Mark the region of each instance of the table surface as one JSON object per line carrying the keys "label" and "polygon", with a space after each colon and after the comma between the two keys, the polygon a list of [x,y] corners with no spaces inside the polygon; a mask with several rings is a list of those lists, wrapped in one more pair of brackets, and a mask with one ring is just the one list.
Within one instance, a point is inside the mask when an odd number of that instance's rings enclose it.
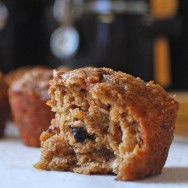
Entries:
{"label": "table surface", "polygon": [[[16,128],[12,124],[8,124],[6,131],[6,136],[0,140],[0,188],[20,188],[24,187],[31,188],[54,188],[58,187],[65,188],[77,188],[75,187],[84,188],[95,188],[100,187],[117,188],[115,187],[122,188],[128,187],[131,188],[150,188],[154,187],[159,188],[165,187],[174,188],[188,188],[188,137],[184,134],[181,135],[181,128],[177,132],[174,139],[169,152],[168,158],[164,167],[162,174],[139,181],[131,182],[122,182],[114,180],[115,176],[94,175],[90,176],[76,174],[69,172],[65,172],[43,171],[33,168],[33,164],[39,160],[40,156],[40,148],[34,148],[23,145],[19,138]],[[186,131],[183,129],[183,134]]]}

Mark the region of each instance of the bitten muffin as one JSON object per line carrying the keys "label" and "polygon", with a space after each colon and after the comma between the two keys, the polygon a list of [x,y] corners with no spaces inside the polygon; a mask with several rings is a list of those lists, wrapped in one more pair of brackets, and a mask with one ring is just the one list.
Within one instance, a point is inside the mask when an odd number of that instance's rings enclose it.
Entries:
{"label": "bitten muffin", "polygon": [[39,138],[41,133],[49,127],[51,119],[54,117],[54,113],[51,111],[50,107],[46,105],[46,101],[49,100],[49,96],[48,92],[49,86],[49,81],[52,77],[52,70],[44,68],[34,68],[27,72],[21,77],[10,85],[8,92],[10,105],[13,117],[13,119],[17,126],[21,137],[24,143],[29,146],[40,146],[40,140]]}
{"label": "bitten muffin", "polygon": [[4,73],[0,72],[0,137],[4,135],[3,134],[5,127],[6,121],[8,120],[9,116],[9,108],[8,101],[7,86],[5,83],[3,74]]}
{"label": "bitten muffin", "polygon": [[84,68],[64,73],[55,71],[53,79],[50,83],[50,90],[51,99],[48,103],[56,114],[52,124],[47,131],[42,133],[41,138],[42,152],[40,161],[35,166],[36,168],[50,170],[69,170],[77,173],[90,174],[108,174],[112,173],[117,175],[116,180],[134,180],[141,179],[149,175],[153,175],[161,173],[167,157],[170,145],[172,141],[178,107],[178,102],[167,94],[162,87],[151,82],[146,83],[139,78],[135,78],[128,74],[114,71],[107,68]]}

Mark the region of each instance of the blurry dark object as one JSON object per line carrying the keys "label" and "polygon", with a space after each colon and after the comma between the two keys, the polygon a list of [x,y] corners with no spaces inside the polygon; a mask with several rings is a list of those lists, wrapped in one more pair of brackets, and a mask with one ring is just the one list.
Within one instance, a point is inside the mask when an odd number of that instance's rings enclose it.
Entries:
{"label": "blurry dark object", "polygon": [[[161,44],[168,44],[163,41],[170,41],[168,45],[162,45],[166,51],[170,50],[170,57],[166,58],[172,63],[167,67],[171,67],[171,75],[170,82],[167,79],[167,84],[171,82],[170,89],[188,89],[188,78],[187,74],[188,66],[188,12],[188,0],[177,0],[180,5],[178,10],[178,14],[171,16],[167,19],[159,19],[160,15],[156,17],[151,11],[151,0],[79,0],[75,1],[71,0],[34,0],[30,1],[18,0],[1,0],[0,7],[0,69],[4,72],[8,72],[13,69],[23,66],[38,65],[44,64],[51,67],[55,67],[61,65],[66,65],[75,68],[85,66],[110,67],[116,70],[120,70],[141,77],[146,81],[154,79],[154,55],[155,57],[154,42],[158,37],[162,36],[166,40],[161,40]],[[52,36],[61,37],[54,44],[55,53],[50,48],[50,41],[52,41]],[[70,32],[74,33],[75,39],[71,37]],[[61,6],[62,2],[67,3],[66,6]],[[54,15],[54,6],[58,10]],[[68,4],[68,11],[64,11],[65,8]],[[59,48],[60,52],[56,53]],[[68,39],[71,39],[72,43]]]}
{"label": "blurry dark object", "polygon": [[110,67],[116,70],[120,70],[134,75],[135,76],[139,76],[146,80],[154,79],[153,78],[152,44],[153,46],[152,37],[148,35],[148,26],[144,24],[143,17],[148,11],[148,6],[147,2],[143,0],[121,1],[109,1],[98,0],[94,1],[83,1],[83,7],[81,16],[75,20],[75,26],[79,33],[80,41],[79,48],[77,54],[73,57],[64,61],[68,65],[74,67],[86,66],[90,65],[100,67]]}
{"label": "blurry dark object", "polygon": [[[77,12],[78,17],[75,17],[74,24],[79,33],[79,47],[77,53],[73,56],[66,59],[64,55],[54,54],[58,57],[61,57],[62,62],[74,68],[91,65],[99,67],[110,67],[116,70],[120,70],[140,77],[147,81],[154,79],[154,59],[155,53],[153,42],[161,35],[167,36],[172,35],[176,35],[177,20],[175,16],[175,12],[171,13],[175,6],[170,6],[170,12],[164,7],[162,7],[163,11],[163,20],[160,16],[158,11],[151,13],[151,1],[141,0],[105,0],[107,1],[101,0],[83,1],[80,15],[80,6],[74,5],[73,1],[63,0],[57,0],[54,2],[62,2],[72,4],[72,7],[76,6],[79,8],[71,8],[72,11],[68,11],[69,14]],[[164,73],[163,75],[168,73],[168,75],[156,81],[165,86],[169,86],[170,82],[170,66],[165,66],[167,69],[161,69]],[[58,5],[57,12],[61,15],[60,25],[65,25],[66,21],[62,7]],[[62,49],[62,53],[66,49],[63,38],[63,32],[59,38],[62,43],[59,42],[58,48]],[[169,56],[167,43],[163,39],[163,43],[159,43],[163,46],[162,52],[165,50],[164,57]],[[163,58],[162,61],[169,65],[170,58]]]}
{"label": "blurry dark object", "polygon": [[0,30],[4,29],[4,28],[6,25],[8,17],[8,12],[7,8],[4,3],[0,1]]}
{"label": "blurry dark object", "polygon": [[180,4],[178,14],[179,19],[180,17],[181,23],[181,31],[179,35],[172,36],[168,39],[170,39],[171,55],[172,73],[172,84],[171,89],[182,90],[187,90],[188,88],[188,1],[186,0],[179,0]]}
{"label": "blurry dark object", "polygon": [[9,12],[7,24],[0,32],[0,67],[5,73],[20,66],[45,64],[46,65],[50,65],[49,60],[49,56],[50,52],[49,43],[50,31],[48,27],[51,24],[48,15],[46,14],[48,7],[52,5],[54,1],[46,0],[47,1],[41,0],[34,0],[30,1],[20,0],[6,0],[2,1],[6,6]]}
{"label": "blurry dark object", "polygon": [[[153,56],[154,62],[154,79],[156,82],[164,87],[169,87],[171,84],[171,72],[170,57],[169,42],[166,35],[162,32],[161,35],[156,37],[154,41],[154,58]],[[150,5],[151,15],[156,19],[162,21],[170,19],[175,16],[178,8],[178,0],[150,0]]]}

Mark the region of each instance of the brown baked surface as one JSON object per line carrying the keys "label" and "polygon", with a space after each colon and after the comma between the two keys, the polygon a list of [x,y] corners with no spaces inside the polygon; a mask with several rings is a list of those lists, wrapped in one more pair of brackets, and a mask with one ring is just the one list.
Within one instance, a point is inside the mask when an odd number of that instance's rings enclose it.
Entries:
{"label": "brown baked surface", "polygon": [[11,71],[5,75],[5,81],[8,86],[10,86],[13,82],[17,80],[21,77],[22,77],[24,73],[32,69],[34,67],[30,66],[23,66],[25,67],[21,67]]}
{"label": "brown baked surface", "polygon": [[7,89],[7,85],[6,85],[4,80],[4,76],[2,72],[0,72],[0,137],[2,136],[5,128],[6,121],[8,120],[9,116],[9,109],[8,100]]}
{"label": "brown baked surface", "polygon": [[35,68],[28,71],[23,74],[19,79],[12,83],[8,90],[10,106],[12,111],[13,118],[19,130],[21,138],[26,145],[33,146],[40,146],[40,140],[39,138],[41,133],[49,127],[51,119],[54,118],[54,114],[51,110],[49,106],[46,105],[47,100],[49,100],[49,96],[48,92],[49,86],[49,81],[52,77],[52,70],[45,68]]}
{"label": "brown baked surface", "polygon": [[116,180],[134,180],[143,178],[149,175],[153,175],[161,173],[167,157],[170,145],[172,141],[178,107],[178,104],[174,98],[169,96],[162,87],[151,82],[145,82],[140,79],[121,72],[117,72],[107,68],[83,68],[64,73],[60,71],[54,72],[54,77],[50,84],[50,90],[51,99],[48,103],[56,114],[49,129],[41,134],[41,150],[42,152],[40,161],[35,166],[36,168],[50,170],[72,171],[77,173],[90,174],[110,174],[112,173],[117,175]]}

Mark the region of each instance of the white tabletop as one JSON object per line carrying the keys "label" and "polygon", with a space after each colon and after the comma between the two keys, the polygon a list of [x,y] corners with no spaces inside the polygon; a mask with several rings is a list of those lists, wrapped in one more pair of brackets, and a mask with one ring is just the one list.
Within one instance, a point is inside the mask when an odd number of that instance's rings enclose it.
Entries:
{"label": "white tabletop", "polygon": [[40,148],[34,148],[23,145],[18,136],[18,134],[14,126],[9,124],[6,131],[6,137],[0,139],[0,188],[43,188],[54,188],[58,187],[65,188],[99,188],[99,187],[103,188],[107,187],[108,188],[156,188],[169,188],[188,188],[188,138],[182,137],[176,135],[169,152],[169,155],[164,168],[162,174],[154,177],[147,178],[141,181],[131,182],[122,182],[114,180],[115,176],[94,175],[90,176],[76,174],[69,172],[65,172],[43,171],[33,168],[33,164],[39,160],[40,156]]}

